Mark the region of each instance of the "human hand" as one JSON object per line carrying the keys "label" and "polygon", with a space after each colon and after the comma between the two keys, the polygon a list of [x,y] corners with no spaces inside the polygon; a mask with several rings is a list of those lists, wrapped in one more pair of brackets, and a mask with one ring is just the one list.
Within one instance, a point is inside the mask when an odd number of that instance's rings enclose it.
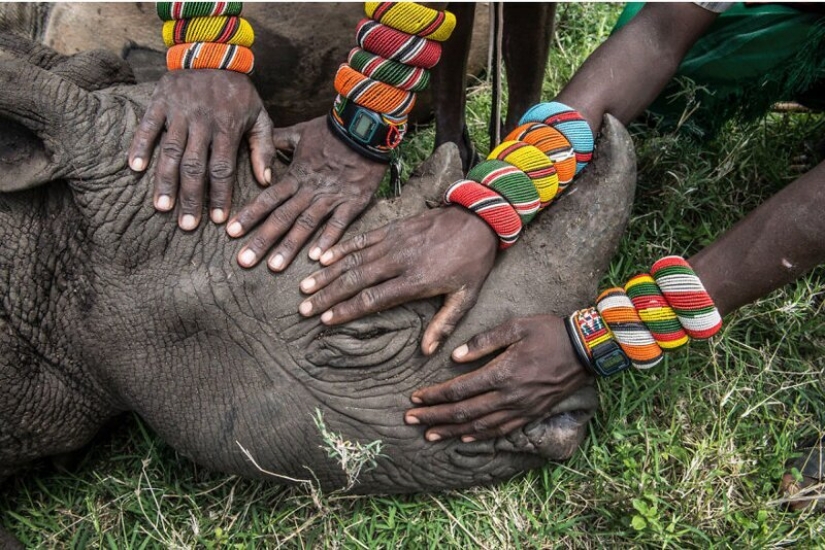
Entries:
{"label": "human hand", "polygon": [[238,263],[243,267],[253,267],[280,240],[266,264],[275,272],[286,268],[317,228],[326,220],[326,227],[310,248],[309,258],[316,260],[341,238],[348,226],[369,204],[387,169],[387,165],[366,159],[351,149],[330,132],[325,117],[320,117],[288,128],[275,130],[274,141],[278,149],[294,150],[294,155],[287,174],[272,186],[264,190],[228,223],[227,231],[231,237],[241,237],[258,225],[251,238],[239,252]]}
{"label": "human hand", "polygon": [[214,223],[223,223],[228,216],[235,179],[238,150],[242,137],[247,136],[254,175],[260,184],[265,185],[271,181],[270,165],[275,153],[272,137],[272,123],[249,77],[240,73],[224,70],[186,70],[168,72],[158,82],[151,100],[132,142],[129,153],[129,164],[134,171],[146,170],[159,136],[167,128],[160,140],[153,201],[156,209],[164,212],[173,210],[176,201],[180,202],[178,225],[185,230],[193,230],[199,225],[208,177],[210,216]]}
{"label": "human hand", "polygon": [[459,363],[471,362],[496,352],[502,352],[479,369],[440,384],[415,391],[410,398],[414,403],[422,406],[407,411],[405,419],[406,424],[424,424],[430,426],[424,436],[430,441],[459,436],[466,442],[502,436],[545,415],[558,403],[592,379],[577,358],[567,335],[563,320],[554,316],[542,315],[511,320],[489,331],[479,334],[453,351],[452,359]]}
{"label": "human hand", "polygon": [[422,339],[421,348],[424,354],[430,355],[452,331],[463,316],[476,302],[481,288],[493,266],[498,243],[496,236],[485,222],[467,210],[452,207],[432,210],[388,225],[334,246],[321,257],[321,263],[327,267],[309,276],[300,283],[302,292],[315,294],[299,306],[300,314],[307,316],[322,313],[321,322],[331,325],[342,323],[410,301],[441,295],[446,296],[442,307],[432,319]]}

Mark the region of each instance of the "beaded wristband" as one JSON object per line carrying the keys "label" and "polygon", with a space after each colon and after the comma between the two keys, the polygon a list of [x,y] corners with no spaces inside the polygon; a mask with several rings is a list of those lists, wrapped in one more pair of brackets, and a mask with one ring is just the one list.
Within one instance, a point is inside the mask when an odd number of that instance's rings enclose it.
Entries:
{"label": "beaded wristband", "polygon": [[249,48],[235,45],[212,43],[193,43],[175,45],[167,51],[167,66],[169,70],[190,69],[219,69],[230,70],[246,74],[251,73],[254,67],[254,56]]}
{"label": "beaded wristband", "polygon": [[521,170],[505,161],[497,160],[487,160],[477,165],[469,171],[466,177],[496,191],[509,202],[521,219],[523,226],[530,222],[535,216],[539,210],[540,200],[537,190],[528,176]]}
{"label": "beaded wristband", "polygon": [[368,17],[387,26],[409,34],[441,42],[447,40],[455,28],[456,20],[452,12],[435,10],[412,2],[365,2],[365,12]]}
{"label": "beaded wristband", "polygon": [[500,195],[495,191],[476,182],[468,180],[459,180],[449,187],[444,196],[444,204],[458,204],[470,210],[483,219],[499,237],[499,248],[503,250],[511,246],[516,242],[520,234],[522,227],[521,219],[512,206]]}
{"label": "beaded wristband", "polygon": [[517,127],[506,137],[504,141],[523,141],[536,147],[554,162],[559,181],[557,195],[562,193],[573,179],[576,173],[576,159],[573,147],[564,135],[556,129],[541,123],[527,123]]}
{"label": "beaded wristband", "polygon": [[164,43],[168,47],[178,44],[200,42],[223,43],[233,44],[247,47],[251,47],[254,41],[254,33],[250,24],[245,19],[235,16],[220,16],[218,17],[200,17],[189,19],[169,20],[164,23],[162,32]]}
{"label": "beaded wristband", "polygon": [[532,107],[524,114],[519,122],[520,125],[529,122],[539,122],[555,128],[565,136],[575,150],[577,163],[577,174],[591,161],[594,145],[594,138],[589,126],[579,112],[559,102],[539,103]]}
{"label": "beaded wristband", "polygon": [[159,18],[165,21],[179,19],[185,19],[197,17],[230,16],[240,15],[242,8],[242,2],[158,2],[156,7]]}
{"label": "beaded wristband", "polygon": [[688,343],[689,339],[673,310],[667,302],[653,278],[647,274],[641,274],[630,279],[625,285],[625,291],[631,300],[641,319],[645,324],[659,346],[666,351],[675,351]]}
{"label": "beaded wristband", "polygon": [[433,67],[438,63],[441,53],[441,45],[437,42],[405,33],[368,19],[363,19],[357,27],[356,38],[358,45],[363,49],[386,59],[397,61],[403,64],[429,69]]}
{"label": "beaded wristband", "polygon": [[517,141],[504,141],[488,155],[488,160],[495,159],[505,161],[515,166],[521,170],[530,178],[537,190],[540,198],[540,210],[545,207],[555,198],[558,188],[558,177],[552,161],[543,153],[535,147],[526,143]]}
{"label": "beaded wristband", "polygon": [[663,352],[652,335],[643,322],[630,299],[622,288],[611,288],[602,292],[597,299],[596,307],[602,318],[609,328],[614,337],[636,368],[645,369],[650,368],[660,363],[663,359]]}
{"label": "beaded wristband", "polygon": [[367,77],[409,92],[420,92],[426,89],[430,80],[430,73],[425,69],[409,66],[383,58],[359,48],[355,48],[349,53],[348,62],[351,68]]}
{"label": "beaded wristband", "polygon": [[722,325],[722,319],[714,303],[698,277],[688,263],[682,258],[678,256],[669,256],[656,261],[651,268],[650,272],[668,303],[672,308],[688,336],[695,339],[706,339],[711,337],[719,331]]}
{"label": "beaded wristband", "polygon": [[589,365],[593,372],[603,377],[607,377],[627,369],[631,366],[631,361],[617,342],[610,330],[600,316],[596,308],[589,307],[575,312],[569,317],[572,330],[571,339],[574,349],[584,349]]}
{"label": "beaded wristband", "polygon": [[342,96],[368,109],[394,117],[402,117],[408,114],[415,104],[415,94],[408,92],[369,78],[353,69],[348,65],[342,64],[337,71],[334,84],[337,92]]}

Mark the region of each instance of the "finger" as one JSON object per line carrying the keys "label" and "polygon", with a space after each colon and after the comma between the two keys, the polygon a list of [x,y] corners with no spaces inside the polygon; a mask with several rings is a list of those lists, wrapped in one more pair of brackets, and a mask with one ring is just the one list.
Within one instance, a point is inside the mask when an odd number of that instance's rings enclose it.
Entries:
{"label": "finger", "polygon": [[160,146],[160,154],[156,168],[156,172],[154,196],[155,207],[162,211],[170,211],[174,206],[177,195],[180,172],[180,162],[187,143],[188,129],[184,123],[173,123],[161,139]]}
{"label": "finger", "polygon": [[386,239],[392,227],[390,224],[364,234],[359,235],[332,247],[323,254],[320,258],[320,264],[328,266],[338,261],[342,258],[354,252],[376,244]]}
{"label": "finger", "polygon": [[249,203],[245,205],[227,225],[227,233],[231,236],[236,238],[242,236],[257,225],[278,207],[292,196],[297,185],[289,176],[276,185],[262,191]]}
{"label": "finger", "polygon": [[324,288],[340,277],[342,273],[360,266],[384,255],[386,248],[382,246],[377,250],[372,250],[373,247],[382,243],[385,235],[385,229],[381,228],[365,234],[355,236],[350,240],[357,242],[350,243],[350,252],[333,264],[315,272],[300,282],[300,288],[305,293],[314,293]]}
{"label": "finger", "polygon": [[298,216],[286,235],[281,241],[268,262],[269,267],[274,271],[281,271],[286,268],[328,214],[328,206],[324,203],[318,202],[303,210]]}
{"label": "finger", "polygon": [[503,388],[507,380],[508,371],[505,362],[507,358],[505,353],[492,360],[483,367],[475,371],[464,374],[442,383],[427,387],[413,392],[410,400],[416,404],[434,405],[442,403],[453,403],[462,401],[479,394]]}
{"label": "finger", "polygon": [[151,158],[154,145],[162,132],[166,121],[166,116],[162,102],[153,100],[144,115],[131,143],[129,153],[129,164],[131,169],[139,172],[145,170]]}
{"label": "finger", "polygon": [[385,282],[374,286],[362,285],[366,287],[350,299],[332,307],[321,315],[321,322],[331,325],[345,323],[370,314],[386,310],[414,299],[422,297],[418,289],[413,288],[410,284],[399,278],[390,278],[390,274],[395,273],[396,269],[389,270],[385,269],[377,273],[374,278],[384,277],[390,279]]}
{"label": "finger", "polygon": [[300,141],[301,136],[304,126],[304,122],[287,127],[281,128],[274,128],[272,132],[272,138],[275,148],[281,150],[294,151]]}
{"label": "finger", "polygon": [[250,150],[250,156],[254,174],[260,185],[270,185],[272,178],[271,166],[275,155],[275,148],[272,136],[272,123],[270,118],[264,109],[262,109],[252,128],[248,133],[248,138]]}
{"label": "finger", "polygon": [[[281,238],[285,234],[308,205],[308,200],[298,196],[294,196],[270,209],[271,213],[266,219],[256,230],[246,245],[239,254],[239,263],[244,267],[249,267],[256,264]],[[240,212],[238,219],[242,218]]]}
{"label": "finger", "polygon": [[479,334],[470,339],[468,342],[454,350],[451,357],[455,361],[461,363],[474,361],[478,359],[515,343],[522,338],[522,331],[520,326],[515,321],[510,320],[492,329]]}
{"label": "finger", "polygon": [[181,160],[179,200],[180,204],[179,219],[179,227],[184,230],[189,231],[193,230],[199,225],[202,215],[205,190],[209,148],[211,141],[211,135],[205,126],[197,124],[190,127],[186,148]]}
{"label": "finger", "polygon": [[436,405],[428,407],[411,409],[405,415],[405,423],[410,424],[422,424],[434,427],[447,424],[452,425],[461,425],[470,423],[480,418],[508,406],[502,400],[498,392],[493,391],[484,393],[458,402]]}
{"label": "finger", "polygon": [[236,179],[236,166],[240,137],[221,132],[214,136],[209,162],[210,194],[210,215],[213,223],[223,223],[226,219],[231,207],[231,198]]}
{"label": "finger", "polygon": [[321,235],[310,248],[309,257],[313,260],[319,260],[325,251],[338,242],[354,219],[358,216],[363,209],[364,204],[357,204],[347,203],[337,208],[330,219],[327,222]]}
{"label": "finger", "polygon": [[462,441],[468,443],[475,441],[502,437],[527,423],[530,419],[519,415],[514,411],[500,411],[463,425],[448,425],[433,427],[425,433],[425,438],[429,441],[436,441],[453,437],[461,437]]}
{"label": "finger", "polygon": [[[303,314],[308,316],[323,312],[322,321],[328,321],[334,316],[342,314],[343,310],[329,311],[335,306],[363,292],[371,293],[370,288],[397,276],[400,271],[400,267],[387,261],[382,247],[372,247],[365,250],[354,252],[338,263],[316,274],[313,278],[321,290],[300,305],[298,310]],[[306,279],[302,284],[302,291],[305,287]]]}
{"label": "finger", "polygon": [[448,294],[441,308],[430,322],[423,336],[421,346],[422,352],[426,355],[431,355],[436,351],[441,342],[447,339],[462,318],[476,303],[478,293],[465,290]]}

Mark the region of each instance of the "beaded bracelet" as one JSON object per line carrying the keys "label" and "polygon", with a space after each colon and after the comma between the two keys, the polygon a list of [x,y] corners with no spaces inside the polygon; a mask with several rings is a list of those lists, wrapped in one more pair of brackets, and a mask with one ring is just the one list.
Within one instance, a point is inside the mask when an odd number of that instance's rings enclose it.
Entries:
{"label": "beaded bracelet", "polygon": [[618,373],[630,367],[632,363],[614,337],[612,333],[599,314],[595,307],[588,307],[575,312],[569,316],[566,325],[572,344],[582,362],[591,372],[603,377],[607,377]]}
{"label": "beaded bracelet", "polygon": [[254,42],[254,33],[250,24],[245,19],[235,16],[217,16],[215,17],[200,17],[189,19],[168,20],[164,23],[162,32],[165,45],[169,47],[178,44],[202,42],[234,44],[250,48]]}
{"label": "beaded bracelet", "polygon": [[497,191],[501,196],[507,200],[520,217],[523,226],[530,222],[538,212],[540,207],[540,199],[538,191],[529,177],[520,169],[507,162],[493,159],[485,161],[477,165],[468,172],[467,178]]}
{"label": "beaded bracelet", "polygon": [[537,104],[529,109],[522,117],[519,122],[520,125],[530,122],[539,122],[555,128],[563,134],[573,147],[575,151],[577,166],[576,173],[578,174],[592,159],[594,144],[593,134],[589,126],[580,113],[568,106],[558,102],[550,102]]}
{"label": "beaded bracelet", "polygon": [[520,234],[522,227],[521,219],[512,206],[500,195],[495,190],[470,180],[459,180],[449,187],[444,196],[445,205],[457,204],[469,209],[484,220],[499,237],[499,248],[503,250],[511,246],[516,242]]}
{"label": "beaded bracelet", "polygon": [[430,80],[430,73],[425,69],[405,65],[395,61],[388,60],[359,48],[353,48],[348,57],[348,63],[351,68],[370,78],[409,92],[420,92],[426,89]]}
{"label": "beaded bracelet", "polygon": [[363,19],[357,27],[356,38],[358,45],[363,49],[390,60],[397,61],[403,64],[429,69],[433,67],[438,63],[441,53],[441,46],[439,42],[411,35],[369,19]]}
{"label": "beaded bracelet", "polygon": [[192,43],[175,45],[167,51],[167,66],[169,70],[190,69],[225,69],[247,74],[251,73],[254,67],[254,56],[249,48],[230,44],[208,43]]}
{"label": "beaded bracelet", "polygon": [[408,34],[441,42],[447,40],[455,28],[456,18],[451,12],[435,10],[412,2],[365,2],[365,12],[368,17],[382,24]]}
{"label": "beaded bracelet", "polygon": [[336,73],[334,83],[336,91],[342,96],[368,109],[394,117],[406,116],[414,106],[416,97],[413,93],[396,88],[365,76],[346,64],[342,64]]}
{"label": "beaded bracelet", "polygon": [[529,123],[518,126],[509,135],[505,137],[505,141],[523,141],[536,147],[554,163],[557,172],[558,182],[558,188],[557,195],[561,194],[573,179],[576,174],[576,158],[574,149],[565,136],[556,129],[541,123]]}
{"label": "beaded bracelet", "polygon": [[505,161],[515,166],[524,172],[532,181],[540,196],[540,210],[545,207],[555,198],[558,188],[558,176],[553,162],[543,153],[535,147],[524,142],[514,141],[505,141],[498,146],[488,155],[488,159],[496,159]]}
{"label": "beaded bracelet", "polygon": [[[671,351],[681,348],[692,338],[702,339],[711,337],[719,331],[722,325],[722,319],[711,298],[687,261],[678,256],[669,256],[656,261],[651,268],[651,275],[645,274],[635,276],[628,281],[624,288],[610,288],[600,294],[595,308],[586,308],[571,315],[567,322],[571,343],[584,364],[599,374],[607,370],[596,364],[597,348],[609,340],[613,340],[633,366],[642,369],[650,368],[662,362],[665,351]],[[598,350],[606,355],[608,351]]]}
{"label": "beaded bracelet", "polygon": [[242,2],[158,2],[156,6],[158,17],[164,21],[173,20],[186,19],[198,17],[231,16],[235,16],[240,14],[242,10]]}

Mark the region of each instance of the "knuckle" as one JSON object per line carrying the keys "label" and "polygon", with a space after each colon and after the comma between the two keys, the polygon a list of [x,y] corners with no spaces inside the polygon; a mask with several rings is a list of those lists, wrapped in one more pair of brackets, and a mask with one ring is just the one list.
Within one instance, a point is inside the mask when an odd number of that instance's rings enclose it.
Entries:
{"label": "knuckle", "polygon": [[468,421],[469,417],[470,417],[469,412],[466,408],[462,407],[458,407],[453,410],[450,416],[453,423],[462,424]]}
{"label": "knuckle", "polygon": [[193,156],[188,156],[183,158],[181,165],[182,174],[191,178],[200,178],[204,176],[206,172],[205,164],[200,158]]}
{"label": "knuckle", "polygon": [[473,431],[477,433],[487,432],[490,428],[488,422],[482,419],[478,420],[474,420],[471,425]]}
{"label": "knuckle", "polygon": [[504,368],[495,368],[490,375],[492,383],[496,387],[505,387],[510,383],[511,377],[508,369]]}
{"label": "knuckle", "polygon": [[312,231],[317,225],[317,218],[312,214],[308,212],[305,212],[299,216],[295,223],[299,227],[305,230]]}
{"label": "knuckle", "polygon": [[466,392],[466,388],[465,383],[457,382],[452,384],[452,385],[445,389],[444,395],[447,400],[452,402],[459,401],[463,399]]}
{"label": "knuckle", "polygon": [[[347,287],[361,288],[360,287],[363,281],[363,275],[360,269],[352,269],[345,272],[342,278],[342,283]],[[362,295],[362,302],[364,298]]]}
{"label": "knuckle", "polygon": [[359,293],[359,301],[365,310],[372,311],[378,308],[380,303],[380,298],[374,289],[369,288],[364,290]]}
{"label": "knuckle", "polygon": [[233,164],[227,161],[218,160],[211,163],[210,170],[210,176],[216,180],[224,180],[232,178],[234,175],[234,168]]}
{"label": "knuckle", "polygon": [[261,235],[257,235],[249,241],[248,247],[252,249],[259,253],[262,251],[266,250],[270,247],[270,243],[268,239]]}
{"label": "knuckle", "polygon": [[182,156],[183,152],[183,146],[181,142],[174,138],[168,138],[162,143],[161,151],[164,156],[169,157],[174,159],[178,159]]}

